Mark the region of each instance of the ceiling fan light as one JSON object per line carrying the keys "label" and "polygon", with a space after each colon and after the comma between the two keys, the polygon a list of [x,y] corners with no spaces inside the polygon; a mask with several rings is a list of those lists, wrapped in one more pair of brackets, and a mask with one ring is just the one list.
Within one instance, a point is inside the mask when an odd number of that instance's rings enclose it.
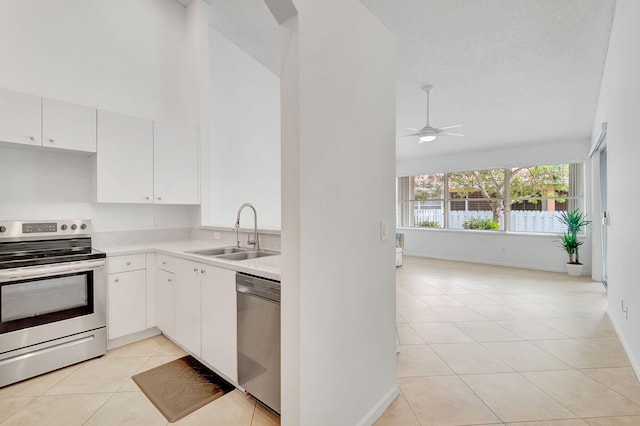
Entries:
{"label": "ceiling fan light", "polygon": [[419,142],[421,143],[434,141],[436,138],[436,136],[434,135],[424,135],[426,136],[422,136],[419,138]]}

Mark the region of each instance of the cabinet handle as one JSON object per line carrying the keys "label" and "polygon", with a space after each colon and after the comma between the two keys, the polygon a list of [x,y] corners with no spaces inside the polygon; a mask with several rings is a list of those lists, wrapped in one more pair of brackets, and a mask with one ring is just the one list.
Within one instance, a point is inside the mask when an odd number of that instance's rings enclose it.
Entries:
{"label": "cabinet handle", "polygon": [[151,197],[147,196],[142,197],[146,200],[150,200],[150,198]]}
{"label": "cabinet handle", "polygon": [[131,263],[129,260],[127,263],[126,261],[126,266],[130,266],[131,264]]}
{"label": "cabinet handle", "polygon": [[115,278],[117,279],[114,279],[114,282],[118,283],[119,282],[119,278]]}
{"label": "cabinet handle", "polygon": [[36,137],[32,136],[27,137],[29,138],[29,140],[33,141],[36,139],[34,138]]}
{"label": "cabinet handle", "polygon": [[54,139],[53,138],[49,138],[48,140],[50,143],[54,143]]}
{"label": "cabinet handle", "polygon": [[198,272],[198,268],[193,268],[194,273],[195,272]]}
{"label": "cabinet handle", "polygon": [[206,274],[206,270],[201,270],[201,272],[200,270],[201,274]]}
{"label": "cabinet handle", "polygon": [[166,261],[162,261],[162,265],[166,265],[168,263]]}
{"label": "cabinet handle", "polygon": [[162,199],[162,197],[157,197],[156,196],[157,200],[161,201]]}
{"label": "cabinet handle", "polygon": [[168,282],[171,284],[173,280],[172,279],[168,279]]}

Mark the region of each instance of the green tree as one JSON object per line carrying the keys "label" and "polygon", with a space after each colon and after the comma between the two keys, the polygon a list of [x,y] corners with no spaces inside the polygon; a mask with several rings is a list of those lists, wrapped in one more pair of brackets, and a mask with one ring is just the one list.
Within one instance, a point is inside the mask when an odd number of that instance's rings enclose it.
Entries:
{"label": "green tree", "polygon": [[414,197],[415,201],[425,201],[431,199],[439,199],[443,198],[444,184],[444,174],[434,174],[432,175],[423,175],[415,176],[414,179],[415,190]]}
{"label": "green tree", "polygon": [[517,202],[523,202],[517,198],[556,196],[561,196],[567,193],[569,188],[569,167],[567,163],[560,165],[537,166],[514,168],[509,170],[499,169],[479,170],[464,172],[450,173],[448,182],[449,191],[454,193],[453,198],[466,199],[470,193],[480,192],[482,199],[491,206],[493,221],[500,223],[501,214],[506,209],[504,204],[507,188],[511,189],[509,196]]}

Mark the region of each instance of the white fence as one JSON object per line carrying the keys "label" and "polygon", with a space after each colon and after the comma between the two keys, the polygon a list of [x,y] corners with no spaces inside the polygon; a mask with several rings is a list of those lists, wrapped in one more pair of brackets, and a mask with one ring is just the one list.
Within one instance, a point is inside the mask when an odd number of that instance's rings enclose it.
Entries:
{"label": "white fence", "polygon": [[[546,211],[511,211],[509,217],[510,227],[509,231],[516,232],[549,233],[563,233],[566,229],[557,218],[558,212]],[[463,229],[463,223],[470,218],[492,219],[493,215],[491,211],[450,211],[448,220],[449,229]],[[420,227],[420,224],[424,222],[434,222],[438,223],[441,229],[444,225],[444,210],[429,208],[431,209],[414,208],[414,222],[416,227]],[[501,212],[500,224],[502,229],[504,229],[504,218]]]}

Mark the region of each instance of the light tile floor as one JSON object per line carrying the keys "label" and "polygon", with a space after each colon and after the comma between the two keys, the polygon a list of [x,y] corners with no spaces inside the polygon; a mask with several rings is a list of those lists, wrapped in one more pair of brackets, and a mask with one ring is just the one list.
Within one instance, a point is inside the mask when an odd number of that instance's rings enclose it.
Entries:
{"label": "light tile floor", "polygon": [[601,284],[586,278],[572,278],[563,274],[409,257],[405,257],[403,266],[397,269],[397,317],[401,351],[398,355],[397,374],[401,394],[377,422],[375,426],[454,425],[567,426],[640,426],[640,386],[606,313],[606,295]]}
{"label": "light tile floor", "polygon": [[[398,328],[402,349],[398,356],[397,373],[401,394],[377,422],[375,426],[480,425],[543,426],[640,426],[640,386],[605,311],[606,299],[602,286],[587,279],[575,279],[562,274],[405,257],[403,267],[397,269]],[[134,374],[183,356],[184,352],[164,337],[159,336],[113,350],[105,356],[0,389],[0,425],[167,425],[167,421],[144,396],[130,378]],[[279,424],[279,418],[239,391],[234,391],[177,422],[186,425],[270,426]]]}
{"label": "light tile floor", "polygon": [[[181,357],[187,353],[161,335],[109,351],[104,357],[88,361],[0,389],[0,425],[45,425],[49,426],[98,425],[111,426],[124,425],[147,426],[164,426],[169,424],[162,414],[151,404],[130,377],[136,374]],[[280,424],[279,418],[250,397],[239,391],[235,390],[173,424],[184,425],[273,426]]]}

